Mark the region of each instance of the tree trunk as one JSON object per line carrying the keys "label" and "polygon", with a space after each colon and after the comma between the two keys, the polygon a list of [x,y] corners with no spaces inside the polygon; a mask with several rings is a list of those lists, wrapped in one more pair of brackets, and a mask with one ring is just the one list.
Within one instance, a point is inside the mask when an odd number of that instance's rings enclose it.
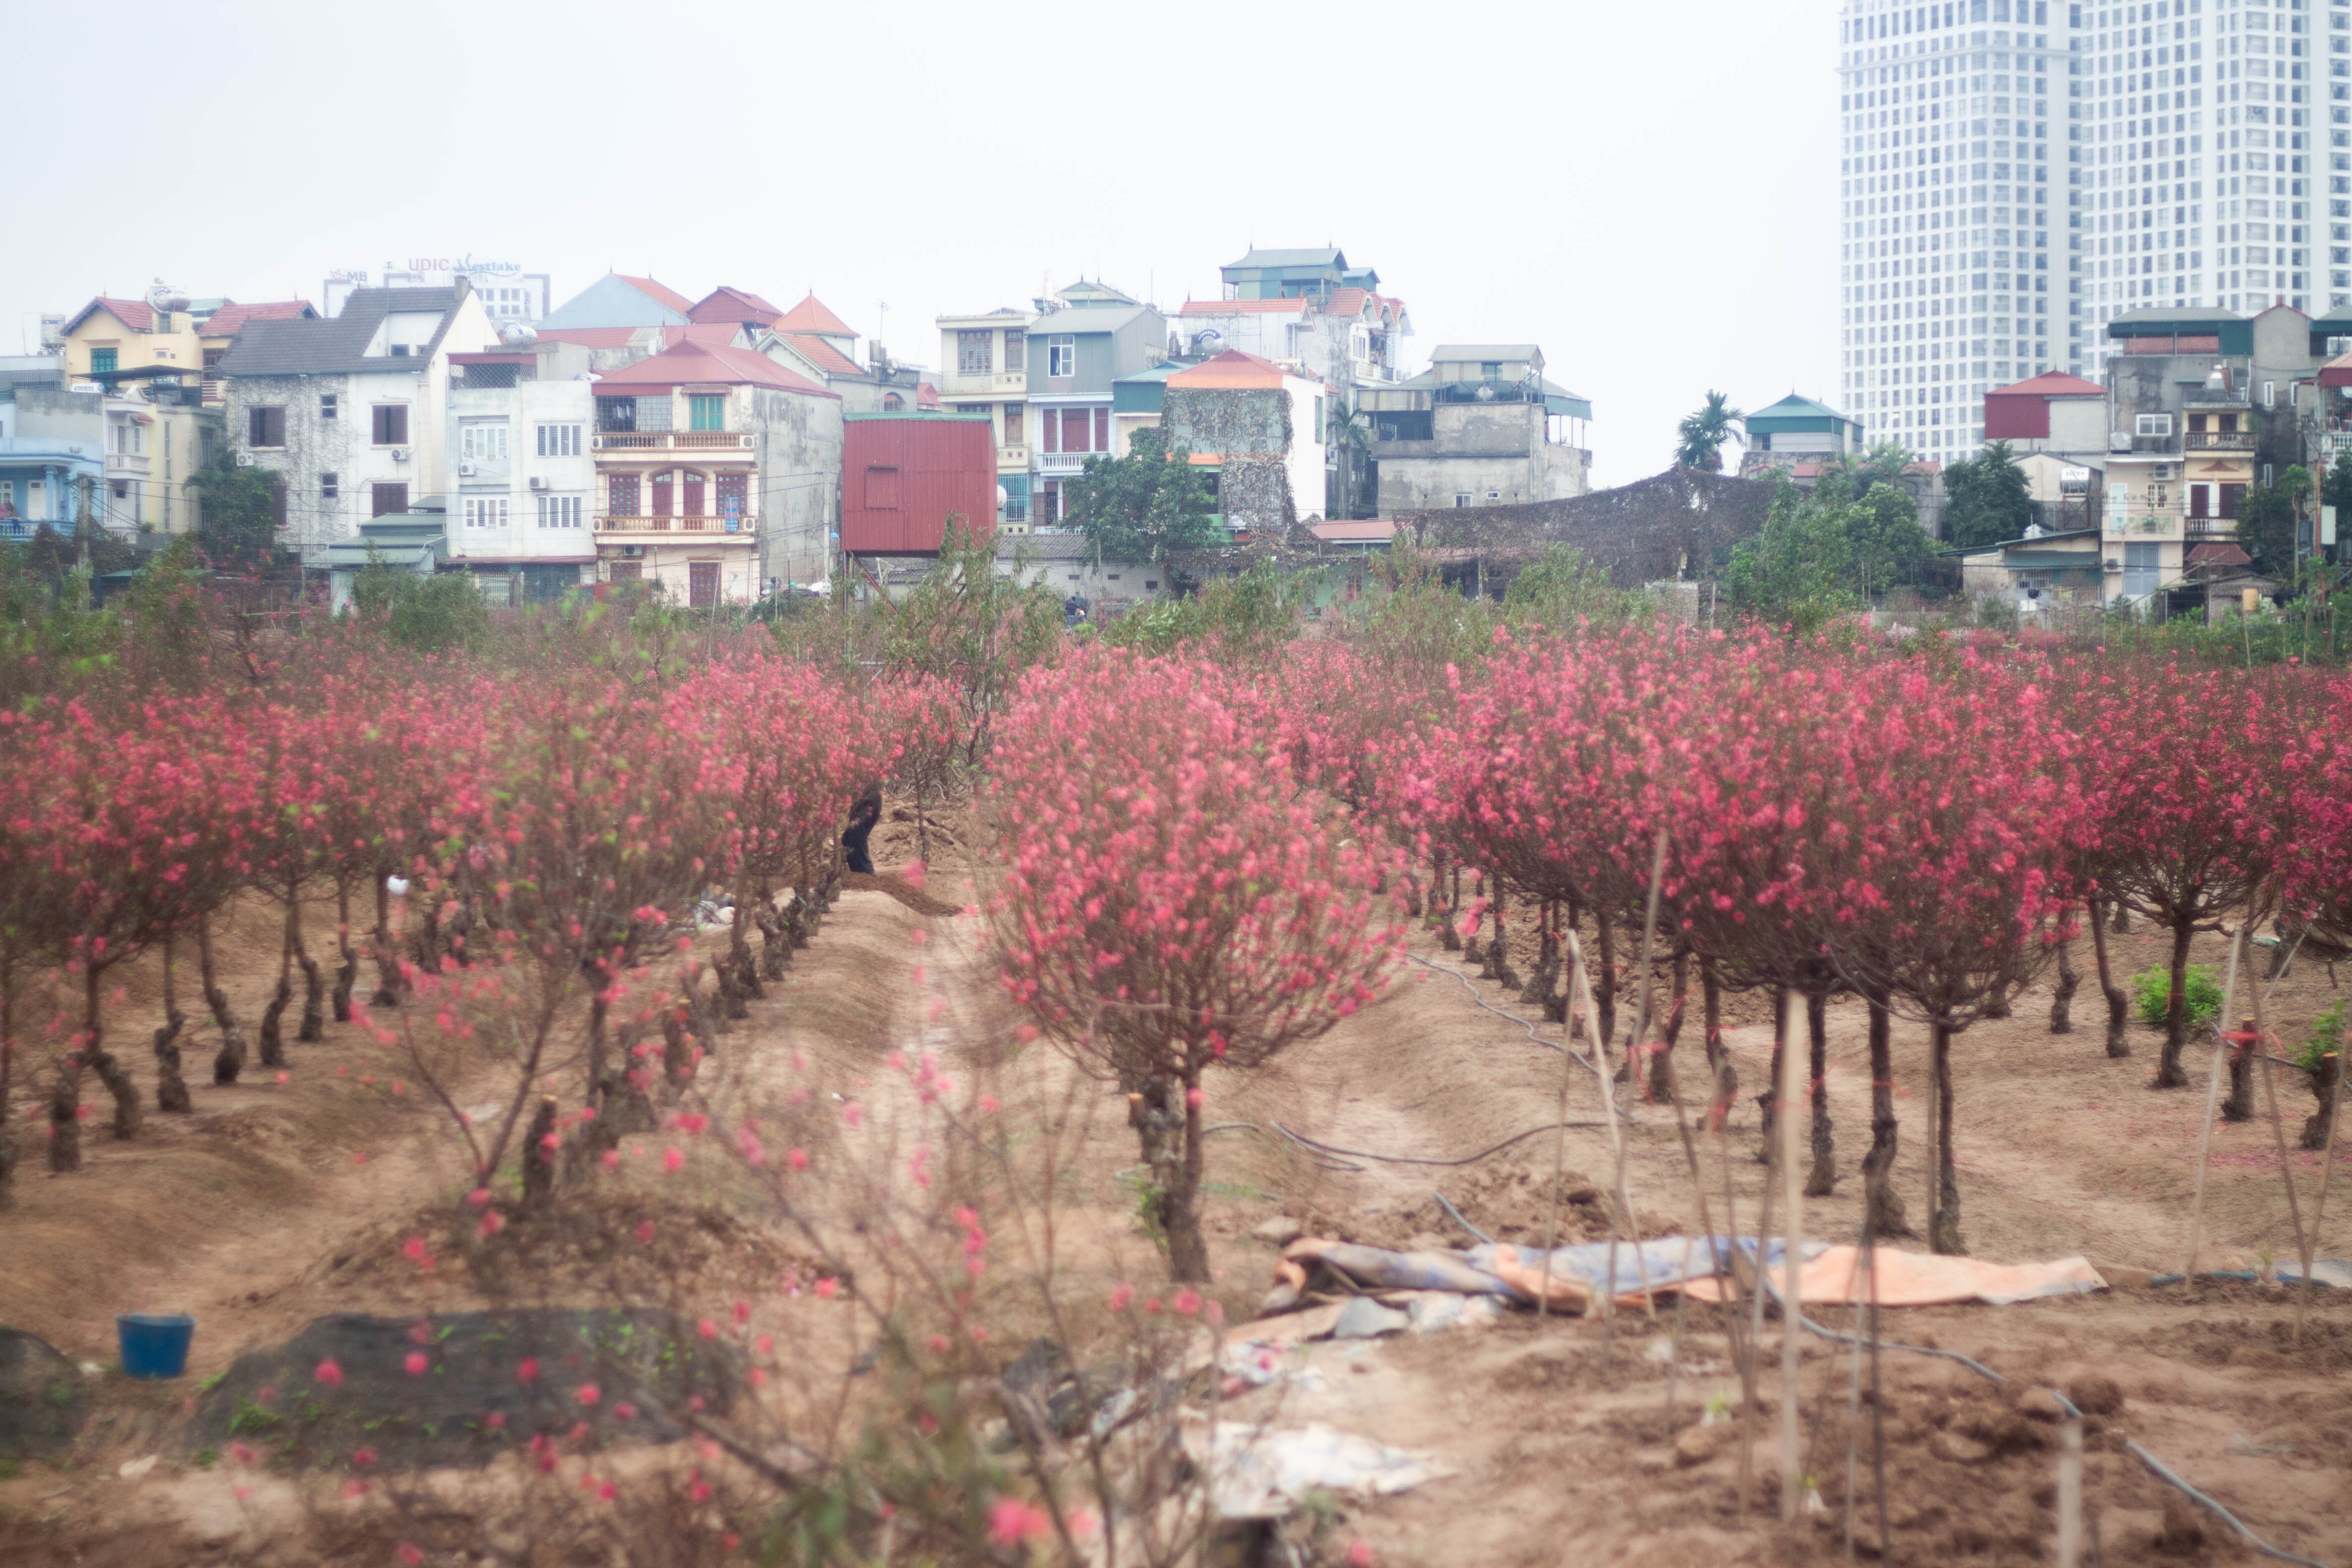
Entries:
{"label": "tree trunk", "polygon": [[[2343,1070],[2345,1057],[2343,1046],[2339,1041],[2334,1049],[2320,1056],[2318,1069],[2309,1075],[2309,1085],[2317,1100],[2317,1110],[2305,1122],[2299,1147],[2308,1151],[2324,1151],[2327,1146],[2330,1125],[2335,1112],[2337,1075]],[[5,1110],[5,1091],[0,1091],[0,1110]],[[0,1160],[5,1160],[5,1151],[0,1151]],[[0,1074],[5,1074],[5,1067],[0,1067]]]}
{"label": "tree trunk", "polygon": [[2188,965],[2192,929],[2188,919],[2177,919],[2174,926],[2165,1040],[2160,1058],[2159,1069],[2152,1088],[2166,1089],[2185,1087],[2189,1082],[2179,1059],[2189,1033],[2185,975]]}
{"label": "tree trunk", "polygon": [[1932,1252],[1947,1255],[1965,1255],[1967,1249],[1960,1235],[1953,1131],[1954,1118],[1950,1053],[1951,1030],[1942,1024],[1931,1026],[1932,1069],[1935,1075],[1937,1106],[1935,1157],[1937,1196],[1930,1242]]}
{"label": "tree trunk", "polygon": [[359,969],[358,955],[351,942],[350,906],[350,884],[348,879],[339,876],[336,880],[337,922],[337,942],[340,962],[331,995],[332,1018],[339,1023],[349,1023],[352,1018],[352,1004]]}
{"label": "tree trunk", "polygon": [[692,1047],[685,1021],[675,1007],[665,1009],[660,1021],[664,1042],[664,1064],[666,1076],[673,1087],[683,1087],[692,1075],[695,1064]]}
{"label": "tree trunk", "polygon": [[1442,948],[1449,952],[1462,950],[1463,941],[1458,928],[1457,916],[1460,906],[1460,869],[1457,864],[1451,868],[1450,890],[1441,919],[1440,938]]}
{"label": "tree trunk", "polygon": [[287,921],[282,934],[280,972],[273,995],[265,1009],[258,1033],[258,1059],[264,1068],[284,1068],[288,1064],[283,1047],[282,1019],[294,999],[291,985],[293,908],[289,901]]}
{"label": "tree trunk", "polygon": [[730,954],[739,989],[744,997],[754,1000],[764,999],[765,993],[761,982],[758,964],[751,950],[750,932],[756,919],[753,889],[747,879],[740,882],[734,890],[733,908],[730,933]]}
{"label": "tree trunk", "polygon": [[2114,981],[2110,962],[2102,901],[2093,898],[2086,905],[2094,942],[2098,984],[2107,1005],[2106,1055],[2111,1058],[2123,1058],[2131,1054],[2126,1034],[2129,1012],[2128,997]]}
{"label": "tree trunk", "polygon": [[377,988],[369,1004],[373,1006],[393,1006],[398,1005],[399,966],[391,930],[390,912],[389,873],[379,870],[374,879],[375,923],[373,935],[378,974]]}
{"label": "tree trunk", "polygon": [[289,889],[288,906],[288,940],[304,978],[304,1005],[297,1037],[298,1043],[320,1043],[323,1039],[324,1008],[326,992],[321,969],[309,952],[302,930],[299,889]]}
{"label": "tree trunk", "polygon": [[1556,905],[1551,900],[1538,902],[1537,919],[1538,952],[1533,968],[1519,995],[1521,1004],[1540,1007],[1548,1000],[1550,970],[1555,948],[1555,940],[1551,928]]}
{"label": "tree trunk", "polygon": [[1664,1103],[1679,1098],[1671,1059],[1686,1008],[1690,954],[1687,947],[1677,942],[1672,959],[1673,997],[1663,1029],[1657,1031],[1658,1042],[1650,1060],[1650,1093],[1654,1100]]}
{"label": "tree trunk", "polygon": [[182,1053],[177,1041],[187,1021],[176,1001],[174,942],[167,936],[162,949],[163,994],[166,1021],[153,1032],[152,1047],[158,1065],[157,1106],[160,1112],[189,1112],[192,1109],[192,1099],[184,1076]]}
{"label": "tree trunk", "polygon": [[1186,1079],[1171,1072],[1146,1077],[1139,1092],[1129,1096],[1129,1121],[1136,1129],[1150,1183],[1144,1207],[1148,1221],[1157,1228],[1168,1250],[1171,1277],[1181,1283],[1207,1283],[1210,1279],[1208,1258],[1196,1211],[1202,1161],[1199,1110],[1190,1104]]}
{"label": "tree trunk", "polygon": [[1699,966],[1702,984],[1704,1036],[1703,1045],[1716,1085],[1708,1119],[1709,1128],[1719,1130],[1736,1104],[1738,1084],[1738,1072],[1721,1036],[1721,987],[1712,959],[1702,956]]}
{"label": "tree trunk", "polygon": [[1498,873],[1492,877],[1494,897],[1492,905],[1493,925],[1488,946],[1488,966],[1491,976],[1499,984],[1507,988],[1521,985],[1521,980],[1512,967],[1509,959],[1506,921],[1506,890],[1504,881]]}
{"label": "tree trunk", "polygon": [[1828,1196],[1835,1191],[1837,1172],[1833,1133],[1826,1085],[1826,1013],[1828,1002],[1827,991],[1815,991],[1806,996],[1811,1084],[1811,1165],[1804,1191],[1807,1196]]}
{"label": "tree trunk", "polygon": [[81,1162],[79,1125],[81,1058],[78,1052],[69,1052],[61,1059],[51,1094],[49,1113],[50,1126],[48,1165],[53,1174],[79,1172]]}
{"label": "tree trunk", "polygon": [[1911,1236],[1904,1204],[1892,1184],[1891,1173],[1897,1154],[1899,1125],[1895,1107],[1891,1054],[1891,1017],[1884,997],[1867,996],[1870,1069],[1872,1080],[1872,1145],[1864,1159],[1865,1197],[1872,1226],[1877,1236]]}
{"label": "tree trunk", "polygon": [[2081,979],[2072,962],[2071,941],[2062,940],[2058,944],[2056,955],[2058,978],[2054,987],[2050,1016],[2050,1032],[2060,1035],[2072,1033],[2071,1005]]}
{"label": "tree trunk", "polygon": [[97,1074],[115,1101],[112,1130],[117,1140],[128,1141],[136,1137],[142,1124],[142,1111],[135,1084],[117,1058],[104,1048],[102,1036],[101,988],[104,972],[101,968],[85,968],[85,1044],[79,1053],[83,1062]]}
{"label": "tree trunk", "polygon": [[2111,929],[2115,935],[2128,935],[2131,930],[2128,907],[2120,901],[2116,904]]}
{"label": "tree trunk", "polygon": [[522,1207],[525,1213],[542,1212],[549,1205],[553,1194],[559,1150],[549,1147],[549,1140],[553,1136],[557,1116],[557,1100],[553,1095],[542,1096],[526,1131],[522,1152]]}
{"label": "tree trunk", "polygon": [[1606,910],[1596,909],[1597,939],[1600,960],[1598,980],[1594,998],[1603,1038],[1595,1044],[1605,1061],[1607,1041],[1614,1038],[1616,981],[1613,932]]}
{"label": "tree trunk", "polygon": [[[2254,1054],[2260,1048],[2259,1040],[2232,1046],[2227,1061],[2231,1088],[2221,1108],[2222,1120],[2232,1122],[2250,1122],[2256,1114],[2253,1099]],[[2253,1037],[2256,1032],[2255,1021],[2251,1018],[2241,1019],[2238,1031],[2242,1036]]]}
{"label": "tree trunk", "polygon": [[13,953],[0,954],[0,1213],[8,1210],[14,1205],[14,1184],[17,1160],[13,1099],[16,1047],[13,1028],[16,971]]}
{"label": "tree trunk", "polygon": [[218,984],[210,930],[209,911],[197,920],[201,983],[207,1006],[223,1040],[215,1061],[214,1074],[215,1085],[233,1085],[237,1081],[247,1062],[247,1041],[231,1008],[228,998]]}
{"label": "tree trunk", "polygon": [[1787,994],[1785,988],[1775,986],[1772,991],[1771,1015],[1773,1034],[1771,1056],[1766,1088],[1756,1097],[1760,1114],[1761,1138],[1757,1156],[1758,1163],[1770,1166],[1774,1162],[1777,1143],[1778,1087],[1782,1080],[1782,1058],[1785,1044],[1783,1019],[1785,1016]]}

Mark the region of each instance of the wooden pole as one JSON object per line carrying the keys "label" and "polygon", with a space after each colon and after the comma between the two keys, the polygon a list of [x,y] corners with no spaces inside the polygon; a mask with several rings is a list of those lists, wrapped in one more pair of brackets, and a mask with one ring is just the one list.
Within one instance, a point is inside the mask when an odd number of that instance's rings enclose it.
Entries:
{"label": "wooden pole", "polygon": [[[1626,1182],[1627,1151],[1614,1103],[1614,1087],[1608,1075],[1598,1014],[1578,933],[1571,929],[1566,935],[1572,959],[1576,1000],[1586,1021],[1587,1031],[1591,1040],[1615,1166],[1611,1251],[1610,1290],[1602,1297],[1613,1320],[1615,1248],[1622,1233],[1638,1237],[1638,1228]],[[1654,1318],[1654,1300],[1643,1269],[1643,1292],[1645,1307]]]}
{"label": "wooden pole", "polygon": [[2229,971],[2221,1014],[2216,1024],[2216,1044],[2210,1069],[2192,1208],[2192,1224],[2187,1259],[2182,1271],[2185,1277],[2194,1279],[2201,1238],[2201,1226],[2211,1139],[2221,1079],[2226,1070],[2227,1023],[2232,1010],[2241,949],[2245,932],[2242,926],[2233,934]]}
{"label": "wooden pole", "polygon": [[[2314,1249],[2317,1247],[2336,1163],[2337,1135],[2343,1121],[2344,1099],[2344,1080],[2352,1066],[2347,1058],[2346,1042],[2341,1038],[2335,1042],[2336,1063],[2327,1134],[2323,1159],[2323,1174],[2311,1232]],[[2310,1267],[2306,1264],[2299,1287],[2294,1342],[2300,1345],[2313,1286]]]}
{"label": "wooden pole", "polygon": [[2084,1444],[2082,1421],[2078,1417],[2066,1420],[2062,1428],[2062,1445],[2058,1466],[2057,1489],[2058,1531],[2057,1568],[2079,1568],[2083,1529],[2083,1464]]}
{"label": "wooden pole", "polygon": [[1629,1053],[1628,1074],[1637,1079],[1642,1069],[1637,1053],[1647,1051],[1653,1007],[1652,959],[1668,842],[1667,829],[1662,826],[1656,836],[1640,956],[1641,982],[1633,1049]]}
{"label": "wooden pole", "polygon": [[1799,1317],[1801,1311],[1800,1268],[1802,1230],[1802,1184],[1798,1173],[1795,1105],[1800,1077],[1789,1002],[1784,994],[1780,1020],[1782,1072],[1776,1089],[1780,1195],[1785,1207],[1782,1304],[1780,1448],[1782,1522],[1794,1523],[1801,1499],[1802,1479],[1799,1473]]}
{"label": "wooden pole", "polygon": [[[2292,1225],[2294,1231],[2298,1258],[2306,1274],[2312,1264],[2312,1246],[2307,1244],[2300,1218],[2298,1192],[2288,1158],[2275,1089],[2275,1065],[2263,1043],[2266,1037],[2265,1004],[2268,987],[2257,983],[2250,974],[2250,991],[2253,999],[2254,1043],[2249,1047],[2260,1058],[2255,1067],[2261,1072]],[[2254,922],[2251,908],[2248,923],[2250,929]]]}

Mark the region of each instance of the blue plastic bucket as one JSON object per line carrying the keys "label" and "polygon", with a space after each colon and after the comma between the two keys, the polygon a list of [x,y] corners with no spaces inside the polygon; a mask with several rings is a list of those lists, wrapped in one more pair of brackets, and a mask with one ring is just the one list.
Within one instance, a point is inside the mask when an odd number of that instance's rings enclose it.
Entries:
{"label": "blue plastic bucket", "polygon": [[121,1364],[126,1376],[137,1379],[173,1379],[184,1373],[195,1321],[191,1315],[121,1314],[117,1320]]}

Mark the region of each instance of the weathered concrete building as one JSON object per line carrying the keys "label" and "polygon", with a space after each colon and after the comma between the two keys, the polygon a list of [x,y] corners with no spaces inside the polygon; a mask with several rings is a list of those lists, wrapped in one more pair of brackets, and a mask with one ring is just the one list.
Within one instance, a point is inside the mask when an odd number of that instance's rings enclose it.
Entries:
{"label": "weathered concrete building", "polygon": [[369,518],[406,511],[413,498],[448,490],[446,408],[451,354],[497,350],[499,331],[468,288],[444,289],[357,289],[336,318],[249,321],[215,372],[226,386],[227,435],[237,459],[271,471],[279,484],[283,545],[299,551],[306,566],[324,568],[328,545],[352,537]]}
{"label": "weathered concrete building", "polygon": [[1033,433],[1027,404],[1031,312],[1004,306],[990,311],[936,318],[940,338],[939,392],[944,405],[957,413],[989,416],[997,446],[998,483],[1006,495],[998,518],[1000,529],[1010,533],[1027,532],[1031,526]]}
{"label": "weathered concrete building", "polygon": [[1449,579],[1472,594],[1501,595],[1517,572],[1556,544],[1570,545],[1609,572],[1615,585],[1630,589],[1654,583],[1710,578],[1735,544],[1760,531],[1778,487],[1773,482],[1717,475],[1677,467],[1643,480],[1565,500],[1520,505],[1438,509],[1397,516],[1396,536],[1439,563]]}
{"label": "weathered concrete building", "polygon": [[581,351],[549,350],[453,354],[447,415],[447,469],[455,483],[446,500],[446,547],[440,559],[472,574],[490,604],[551,599],[595,578],[594,466],[590,446],[596,416],[592,381],[562,374],[566,359],[581,357]]}
{"label": "weathered concrete building", "polygon": [[1569,499],[1587,492],[1590,460],[1584,431],[1591,416],[1589,401],[1545,380],[1542,351],[1535,344],[1441,345],[1427,373],[1394,385],[1359,388],[1361,405],[1372,424],[1372,458],[1377,472],[1378,510],[1385,516],[1433,508],[1512,505]]}
{"label": "weathered concrete building", "polygon": [[1208,471],[1216,495],[1216,511],[1234,532],[1287,531],[1293,523],[1320,517],[1328,481],[1327,446],[1323,438],[1330,389],[1264,359],[1229,350],[1201,363],[1174,372],[1166,381],[1160,427],[1170,449],[1186,447],[1192,464]]}

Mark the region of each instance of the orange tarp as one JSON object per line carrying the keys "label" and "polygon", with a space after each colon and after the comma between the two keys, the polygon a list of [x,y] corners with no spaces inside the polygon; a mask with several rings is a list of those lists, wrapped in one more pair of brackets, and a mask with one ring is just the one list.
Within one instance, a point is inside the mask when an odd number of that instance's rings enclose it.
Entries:
{"label": "orange tarp", "polygon": [[[1913,1253],[1881,1247],[1876,1250],[1876,1301],[1885,1306],[1918,1306],[1971,1301],[2002,1304],[2045,1296],[2104,1289],[2105,1284],[2085,1258],[2076,1257],[2042,1263],[2000,1264],[1974,1258]],[[1799,1302],[1859,1304],[1870,1300],[1870,1283],[1863,1271],[1860,1248],[1850,1245],[1831,1247],[1800,1265]],[[1716,1279],[1702,1277],[1683,1286],[1694,1300],[1717,1300],[1721,1286]],[[1784,1291],[1784,1269],[1777,1265],[1765,1271],[1776,1295]]]}

